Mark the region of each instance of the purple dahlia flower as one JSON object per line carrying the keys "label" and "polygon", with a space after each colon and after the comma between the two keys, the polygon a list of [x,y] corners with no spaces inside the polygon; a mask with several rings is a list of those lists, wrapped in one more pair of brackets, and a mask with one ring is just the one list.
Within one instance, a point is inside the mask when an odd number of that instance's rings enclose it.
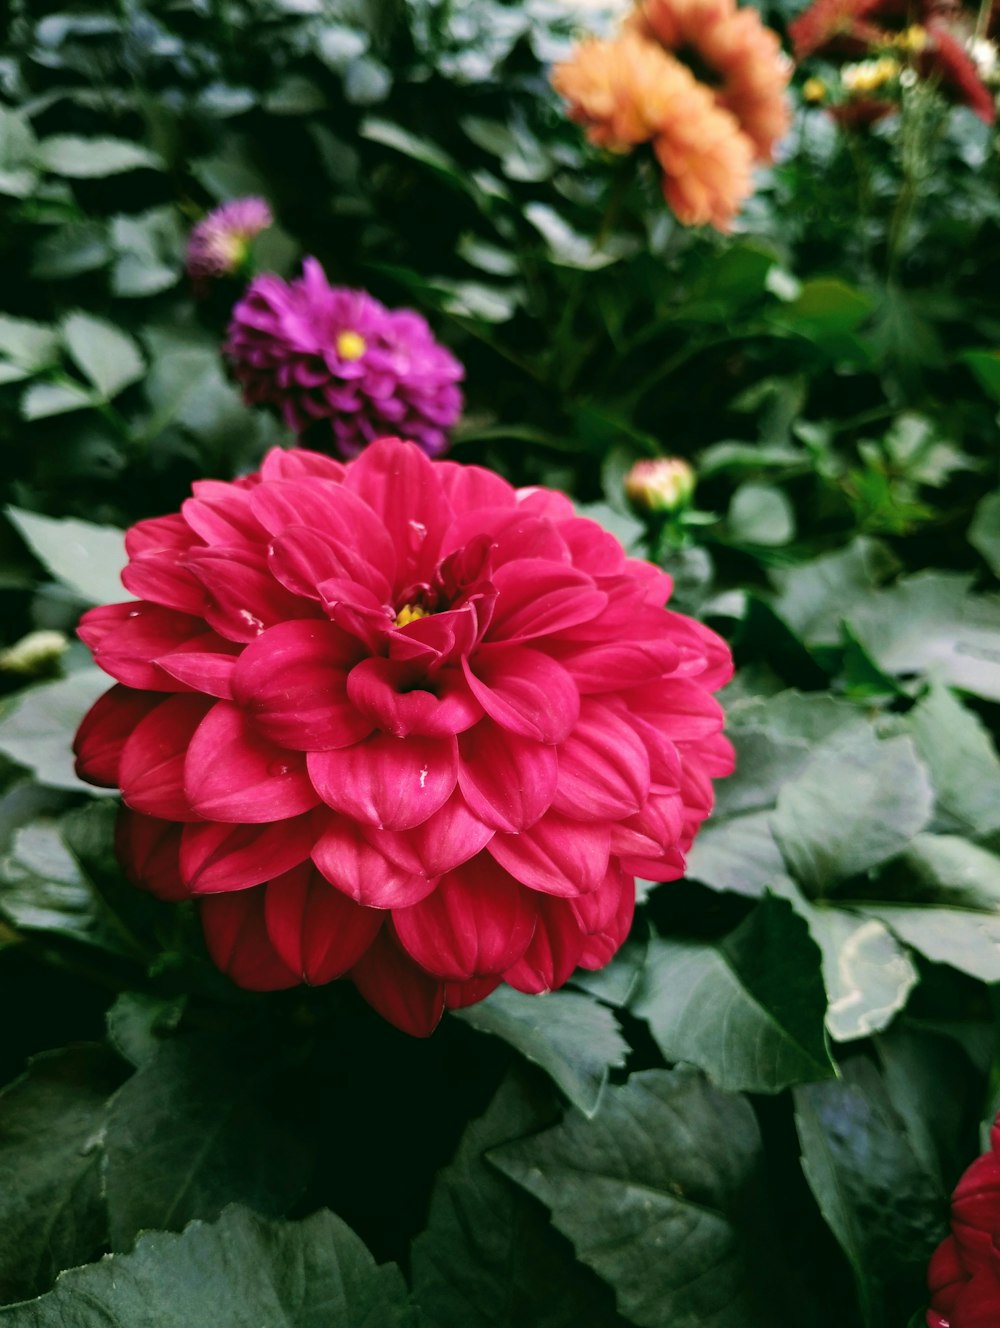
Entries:
{"label": "purple dahlia flower", "polygon": [[289,283],[270,273],[255,278],[235,308],[223,350],[248,405],[267,404],[277,408],[290,429],[316,446],[325,432],[331,433],[336,450],[344,457],[355,457],[370,441],[388,434],[414,440],[430,457],[440,454],[447,446],[447,430],[456,422],[463,404],[458,385],[465,373],[458,360],[435,340],[426,321],[412,310],[389,310],[365,291],[330,286],[317,259],[305,258],[301,277]]}
{"label": "purple dahlia flower", "polygon": [[266,201],[258,197],[247,197],[226,203],[212,211],[193,227],[188,238],[186,268],[188,275],[197,283],[238,272],[246,260],[250,241],[273,224],[273,216]]}

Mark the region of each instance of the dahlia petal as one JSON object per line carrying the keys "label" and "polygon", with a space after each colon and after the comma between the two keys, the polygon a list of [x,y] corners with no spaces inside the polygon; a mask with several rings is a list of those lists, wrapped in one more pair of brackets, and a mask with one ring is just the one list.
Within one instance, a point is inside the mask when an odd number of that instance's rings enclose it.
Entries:
{"label": "dahlia petal", "polygon": [[133,601],[99,606],[84,611],[77,626],[77,634],[93,653],[98,648],[107,636],[122,626],[127,619],[133,616],[137,604]]}
{"label": "dahlia petal", "polygon": [[562,987],[575,969],[586,940],[567,901],[543,896],[538,900],[538,915],[533,936],[522,957],[503,973],[504,980],[516,989],[529,994],[542,994]]}
{"label": "dahlia petal", "polygon": [[384,731],[400,738],[412,734],[443,737],[463,732],[477,722],[483,712],[458,669],[442,669],[434,675],[433,681],[421,679],[418,672],[405,662],[376,657],[367,659],[356,665],[347,677],[347,694],[356,709]]}
{"label": "dahlia petal", "polygon": [[267,628],[287,620],[321,616],[318,607],[308,599],[291,594],[273,578],[267,569],[263,554],[255,550],[220,546],[193,550],[188,557],[188,565],[206,587],[209,603],[204,613],[205,620],[222,636],[234,642],[252,642]]}
{"label": "dahlia petal", "polygon": [[734,668],[731,654],[725,642],[714,632],[698,621],[668,610],[666,616],[667,629],[681,651],[681,661],[678,667],[678,673],[689,677],[697,677],[699,687],[709,691],[715,691],[731,680]]}
{"label": "dahlia petal", "polygon": [[125,549],[129,558],[138,558],[146,554],[168,550],[175,551],[185,550],[200,542],[199,538],[190,528],[178,512],[164,516],[140,520],[125,532]]}
{"label": "dahlia petal", "polygon": [[623,698],[631,710],[645,719],[674,742],[696,740],[713,736],[721,731],[724,720],[723,708],[706,689],[693,680],[685,678],[665,678],[658,682],[630,689]]}
{"label": "dahlia petal", "polygon": [[595,577],[620,577],[624,569],[625,557],[619,541],[595,521],[585,518],[575,518],[557,523],[556,529],[569,550],[573,566]]}
{"label": "dahlia petal", "polygon": [[534,487],[526,487],[515,491],[519,507],[523,512],[555,522],[573,518],[576,514],[571,500],[565,495],[553,490]]}
{"label": "dahlia petal", "polygon": [[393,921],[398,939],[413,959],[431,974],[454,982],[501,974],[521,957],[533,935],[538,908],[534,897],[488,857],[480,856],[441,878],[436,890],[421,902],[409,908],[394,910]]}
{"label": "dahlia petal", "polygon": [[418,826],[404,832],[376,831],[378,847],[392,860],[407,870],[434,879],[457,868],[481,851],[493,836],[495,830],[472,813],[457,788],[447,802]]}
{"label": "dahlia petal", "polygon": [[471,689],[487,714],[504,728],[514,733],[548,743],[560,743],[569,735],[579,716],[580,698],[577,688],[567,671],[547,655],[529,647],[500,645],[483,645],[477,652],[473,661],[463,661],[463,667]]}
{"label": "dahlia petal", "polygon": [[615,823],[611,828],[611,850],[615,855],[644,858],[657,858],[670,846],[676,843],[681,833],[684,809],[681,797],[675,793],[653,793],[638,813]]}
{"label": "dahlia petal", "polygon": [[[612,868],[603,886],[593,894],[570,901],[570,905],[585,937],[578,961],[579,966],[592,970],[604,967],[623,944],[630,931],[635,912],[635,887],[633,878],[619,869]],[[599,907],[592,906],[590,901],[596,901]]]}
{"label": "dahlia petal", "polygon": [[183,694],[164,699],[138,722],[123,747],[120,760],[119,780],[124,802],[134,810],[163,820],[194,821],[202,819],[189,802],[184,785],[184,764],[190,742],[199,725],[214,704],[211,699],[195,694]]}
{"label": "dahlia petal", "polygon": [[318,585],[331,580],[345,580],[354,582],[371,592],[379,603],[385,603],[391,595],[390,580],[369,560],[365,544],[355,547],[325,531],[318,531],[305,526],[290,525],[271,541],[268,552],[268,566],[274,577],[290,592],[312,599],[320,599]]}
{"label": "dahlia petal", "polygon": [[301,979],[280,958],[269,939],[264,916],[265,891],[259,888],[230,894],[211,896],[201,901],[200,916],[208,950],[215,964],[239,986],[252,991],[273,991],[298,985]]}
{"label": "dahlia petal", "polygon": [[185,647],[205,632],[204,622],[195,617],[156,605],[135,601],[126,605],[114,606],[117,621],[98,617],[94,609],[84,615],[77,632],[92,651],[96,663],[119,682],[136,689],[169,692],[188,691],[186,685],[171,677],[154,661],[166,654]]}
{"label": "dahlia petal", "polygon": [[444,1010],[444,984],[432,978],[410,959],[384,928],[351,972],[350,976],[361,995],[375,1010],[396,1027],[412,1036],[425,1037],[430,1035],[439,1022]]}
{"label": "dahlia petal", "polygon": [[232,644],[212,633],[188,643],[188,647],[196,647],[201,640],[227,647],[227,650],[188,648],[160,657],[156,662],[169,676],[198,692],[221,699],[231,700],[233,696],[233,677],[237,661],[236,652],[230,648]]}
{"label": "dahlia petal", "polygon": [[344,631],[356,637],[370,649],[377,649],[386,633],[393,624],[392,610],[365,587],[343,578],[332,578],[319,584],[317,589],[324,608],[334,623]]}
{"label": "dahlia petal", "polygon": [[360,496],[384,523],[400,561],[396,579],[402,583],[430,579],[436,562],[443,532],[451,518],[451,509],[432,463],[416,445],[388,439],[372,442],[350,467],[344,481],[344,487]]}
{"label": "dahlia petal", "polygon": [[316,835],[316,820],[311,814],[267,825],[234,825],[216,822],[186,825],[181,836],[180,849],[180,873],[191,892],[201,894],[247,889],[279,876],[309,858]]}
{"label": "dahlia petal", "polygon": [[210,709],[188,743],[184,771],[184,787],[192,807],[207,820],[240,823],[266,823],[295,817],[316,806],[319,800],[307,774],[302,756],[271,743],[255,731],[249,718],[234,704],[220,700]]}
{"label": "dahlia petal", "polygon": [[330,622],[319,620],[301,620],[280,623],[266,630],[242,652],[233,675],[233,695],[265,738],[281,747],[297,751],[320,750],[351,745],[371,733],[374,724],[356,709],[347,693],[347,674],[363,654],[359,641]]}
{"label": "dahlia petal", "polygon": [[276,446],[266,454],[260,468],[261,480],[298,479],[309,476],[341,481],[346,469],[342,463],[320,453],[302,448],[287,450]]}
{"label": "dahlia petal", "polygon": [[389,533],[377,515],[365,501],[343,484],[309,478],[305,480],[274,482],[259,486],[250,497],[253,510],[270,535],[278,538],[293,529],[308,529],[315,535],[326,536],[350,569],[349,575],[370,576],[373,572],[391,585],[396,571],[396,551]]}
{"label": "dahlia petal", "polygon": [[609,863],[611,829],[606,823],[591,824],[569,820],[550,811],[529,829],[515,835],[496,834],[486,849],[512,876],[531,889],[562,897],[573,897],[597,889],[605,878]]}
{"label": "dahlia petal", "polygon": [[516,503],[515,491],[510,484],[494,472],[479,466],[446,461],[439,464],[437,472],[442,486],[455,512],[466,512],[486,507],[509,507]]}
{"label": "dahlia petal", "polygon": [[587,700],[582,704],[580,719],[568,739],[558,748],[558,783],[552,801],[553,809],[572,819],[618,819],[639,811],[647,799],[650,789],[650,766],[647,749],[624,715],[609,707]]}
{"label": "dahlia petal", "polygon": [[515,833],[532,825],[548,810],[556,791],[559,769],[558,759],[554,747],[505,731],[486,719],[460,738],[459,787],[472,812],[482,821],[497,830]]}
{"label": "dahlia petal", "polygon": [[183,501],[181,510],[186,523],[207,545],[237,548],[257,548],[267,540],[265,530],[257,519],[251,505],[251,490],[217,480],[199,480],[192,485],[193,498]]}
{"label": "dahlia petal", "polygon": [[134,556],[120,575],[125,589],[140,599],[196,616],[202,615],[208,602],[204,587],[183,562],[191,546],[187,545],[177,550],[157,550],[144,555]]}
{"label": "dahlia petal", "polygon": [[486,998],[500,985],[502,978],[497,975],[463,982],[446,982],[445,987],[445,1008],[451,1010],[465,1008]]}
{"label": "dahlia petal", "polygon": [[456,739],[413,736],[403,740],[384,734],[377,734],[351,747],[335,751],[311,752],[306,756],[309,774],[317,793],[329,806],[364,823],[389,830],[405,830],[418,825],[446,802],[456,785],[458,760]]}
{"label": "dahlia petal", "polygon": [[474,603],[468,603],[457,609],[446,611],[415,620],[403,627],[392,631],[389,636],[389,656],[395,660],[417,662],[432,666],[458,662],[472,650],[480,631],[479,618]]}
{"label": "dahlia petal", "polygon": [[180,873],[179,856],[182,828],[178,823],[149,817],[123,806],[119,811],[115,831],[116,854],[128,878],[133,884],[166,901],[177,901],[189,897],[190,892]]}
{"label": "dahlia petal", "polygon": [[264,916],[269,939],[284,964],[309,984],[320,985],[341,976],[356,963],[374,939],[386,915],[372,909],[360,907],[337,890],[310,864],[303,864],[266,885]]}
{"label": "dahlia petal", "polygon": [[463,548],[486,534],[492,546],[492,566],[498,567],[514,559],[540,559],[551,565],[566,566],[570,565],[570,552],[556,526],[549,519],[528,513],[517,506],[505,503],[496,508],[465,510],[456,507],[456,517],[444,535],[441,551],[443,556]]}
{"label": "dahlia petal", "polygon": [[74,739],[75,769],[79,777],[101,787],[118,787],[118,772],[122,749],[137,724],[165,699],[162,693],[138,691],[116,684],[97,700],[84,717]]}
{"label": "dahlia petal", "polygon": [[555,634],[593,619],[607,606],[607,595],[596,589],[590,576],[568,565],[554,564],[546,559],[521,557],[499,566],[491,578],[499,596],[487,636],[492,641],[516,642]]}
{"label": "dahlia petal", "polygon": [[676,665],[678,656],[676,647],[670,641],[614,640],[605,644],[582,643],[558,640],[546,646],[547,652],[569,673],[581,694],[590,695],[621,691],[624,686],[647,684],[660,679]]}
{"label": "dahlia petal", "polygon": [[346,817],[333,817],[312,846],[312,860],[328,882],[359,905],[382,910],[409,906],[423,898],[435,888],[437,878],[391,860],[382,850],[381,837],[374,843],[364,834],[361,826]]}

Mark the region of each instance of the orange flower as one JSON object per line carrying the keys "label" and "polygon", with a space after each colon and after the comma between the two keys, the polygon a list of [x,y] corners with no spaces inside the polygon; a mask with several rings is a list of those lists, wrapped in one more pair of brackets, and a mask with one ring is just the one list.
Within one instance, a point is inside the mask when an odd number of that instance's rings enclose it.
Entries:
{"label": "orange flower", "polygon": [[727,231],[744,200],[752,190],[751,170],[754,151],[753,145],[730,113],[717,105],[710,91],[695,79],[686,68],[677,64],[675,111],[653,144],[655,154],[664,171],[663,190],[666,200],[681,222],[690,225],[709,224],[721,231]]}
{"label": "orange flower", "polygon": [[791,116],[786,95],[792,67],[781,51],[779,38],[763,24],[757,11],[750,8],[737,9],[734,0],[644,0],[626,24],[634,30],[646,33],[671,51],[689,52],[709,74],[718,106],[732,113],[754,146],[757,160],[772,161],[775,143],[787,131]]}
{"label": "orange flower", "polygon": [[611,40],[588,38],[581,42],[568,60],[556,66],[552,74],[552,85],[569,102],[569,117],[585,126],[588,139],[594,145],[625,153],[633,146],[651,140],[672,112],[672,60],[658,47],[631,31]]}

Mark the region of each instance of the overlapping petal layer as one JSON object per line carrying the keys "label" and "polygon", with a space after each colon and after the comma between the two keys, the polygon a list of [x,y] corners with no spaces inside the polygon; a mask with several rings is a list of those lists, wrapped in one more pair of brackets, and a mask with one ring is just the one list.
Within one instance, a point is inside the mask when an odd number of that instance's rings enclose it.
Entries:
{"label": "overlapping petal layer", "polygon": [[951,1231],[935,1252],[927,1272],[932,1304],[925,1315],[928,1328],[991,1328],[1000,1322],[1000,1121],[1000,1117],[991,1130],[989,1151],[975,1160],[961,1177],[952,1197]]}
{"label": "overlapping petal layer", "polygon": [[685,851],[712,804],[712,780],[732,768],[721,709],[712,694],[732,673],[728,648],[709,629],[665,608],[670,579],[646,563],[626,558],[617,543],[556,493],[516,490],[485,470],[429,460],[416,445],[382,438],[345,467],[308,451],[270,453],[259,473],[230,485],[200,484],[180,515],[142,522],[129,533],[125,582],[140,599],[86,613],[79,633],[116,684],[93,707],[76,736],[77,767],[84,779],[123,790],[118,849],[129,878],[164,899],[196,898],[212,957],[238,984],[262,990],[347,976],[384,1016],[413,1034],[428,1034],[443,1012],[481,999],[501,981],[535,993],[564,984],[575,967],[605,965],[626,937],[635,905],[634,874],[666,880],[682,874]]}

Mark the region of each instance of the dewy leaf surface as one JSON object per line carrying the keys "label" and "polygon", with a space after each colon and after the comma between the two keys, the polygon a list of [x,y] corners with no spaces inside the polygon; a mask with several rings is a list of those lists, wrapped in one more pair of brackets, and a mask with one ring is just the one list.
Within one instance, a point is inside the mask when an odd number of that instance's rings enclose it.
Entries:
{"label": "dewy leaf surface", "polygon": [[401,1328],[411,1323],[404,1280],[394,1264],[378,1266],[362,1242],[339,1218],[323,1210],[298,1223],[269,1221],[233,1205],[212,1225],[193,1221],[180,1236],[159,1232],[143,1235],[132,1254],[114,1256],[64,1274],[50,1293],[37,1300],[0,1310],[0,1322],[7,1328],[243,1328]]}
{"label": "dewy leaf surface", "polygon": [[283,1074],[273,1052],[239,1046],[234,1040],[200,1036],[166,1043],[128,1080],[111,1104],[105,1135],[106,1162],[105,1181],[113,1249],[126,1249],[142,1229],[178,1229],[194,1217],[214,1218],[228,1202],[244,1202],[267,1214],[283,1213],[304,1187],[312,1160],[309,1142],[271,1102]]}
{"label": "dewy leaf surface", "polygon": [[543,997],[527,995],[503,985],[484,1001],[456,1013],[476,1030],[497,1035],[547,1072],[575,1106],[592,1116],[611,1067],[623,1067],[628,1048],[611,1011],[588,995],[566,991],[551,992]]}
{"label": "dewy leaf surface", "polygon": [[901,736],[879,741],[871,731],[862,731],[832,749],[821,751],[794,782],[783,786],[771,825],[791,873],[810,891],[820,895],[836,883],[869,870],[901,852],[930,819],[934,799],[929,778],[909,738]]}
{"label": "dewy leaf surface", "polygon": [[654,1038],[667,1060],[690,1062],[705,1070],[720,1087],[734,1091],[777,1092],[790,1084],[827,1077],[834,1073],[824,1037],[825,995],[820,973],[820,956],[805,924],[786,901],[768,896],[740,926],[718,944],[661,938],[651,942],[648,962],[633,1012],[648,1021]]}
{"label": "dewy leaf surface", "polygon": [[578,1257],[614,1288],[620,1312],[641,1328],[759,1328],[767,1319],[767,1304],[757,1294],[751,1232],[763,1222],[755,1185],[760,1157],[760,1135],[752,1112],[744,1100],[713,1090],[698,1073],[683,1068],[672,1071],[652,1070],[633,1075],[626,1085],[609,1087],[593,1120],[572,1111],[563,1123],[535,1137],[494,1150],[490,1159],[550,1208],[554,1225],[572,1240]]}
{"label": "dewy leaf surface", "polygon": [[106,1241],[107,1221],[101,1193],[99,1137],[106,1101],[122,1079],[123,1068],[105,1048],[95,1045],[81,1045],[34,1057],[25,1074],[0,1093],[0,1291],[0,1301],[20,1300],[47,1290],[62,1269],[95,1257]]}

